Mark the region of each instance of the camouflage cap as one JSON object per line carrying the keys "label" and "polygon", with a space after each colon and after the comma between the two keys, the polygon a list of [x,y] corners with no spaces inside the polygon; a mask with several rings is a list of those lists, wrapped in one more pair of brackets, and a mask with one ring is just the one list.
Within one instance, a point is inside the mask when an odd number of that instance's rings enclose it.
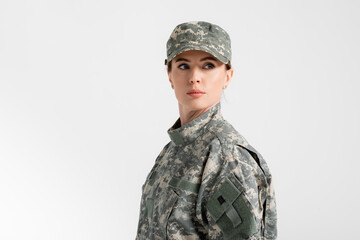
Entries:
{"label": "camouflage cap", "polygon": [[201,50],[206,52],[212,55],[225,64],[227,64],[231,59],[231,42],[230,37],[227,32],[217,25],[202,21],[193,21],[180,24],[176,26],[167,42],[167,59],[165,59],[165,65],[169,62],[175,57],[179,54],[185,51],[190,50]]}

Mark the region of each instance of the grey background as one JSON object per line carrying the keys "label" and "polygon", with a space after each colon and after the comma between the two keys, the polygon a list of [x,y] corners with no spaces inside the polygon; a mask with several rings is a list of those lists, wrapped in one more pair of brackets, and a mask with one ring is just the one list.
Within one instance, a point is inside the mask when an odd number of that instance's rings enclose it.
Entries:
{"label": "grey background", "polygon": [[360,34],[359,1],[187,1],[82,1],[78,0],[46,1],[1,1],[0,7],[0,239],[68,239],[135,239],[140,203],[141,187],[159,152],[170,139],[166,132],[179,116],[176,99],[168,81],[164,64],[166,41],[176,24],[192,20],[203,20],[215,23],[224,28],[232,37],[234,76],[222,100],[222,114],[266,159],[273,175],[278,206],[279,239],[355,239],[358,235],[359,223],[359,147],[360,129],[359,96]]}

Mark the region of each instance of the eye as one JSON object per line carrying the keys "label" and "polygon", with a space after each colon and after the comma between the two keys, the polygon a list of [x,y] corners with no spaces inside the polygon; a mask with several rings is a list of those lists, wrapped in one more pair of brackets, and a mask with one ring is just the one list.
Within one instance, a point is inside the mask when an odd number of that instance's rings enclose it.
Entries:
{"label": "eye", "polygon": [[211,69],[215,67],[212,63],[207,63],[209,64],[206,64],[204,68],[207,69]]}
{"label": "eye", "polygon": [[183,69],[188,69],[189,68],[187,64],[180,64],[178,67],[178,68]]}

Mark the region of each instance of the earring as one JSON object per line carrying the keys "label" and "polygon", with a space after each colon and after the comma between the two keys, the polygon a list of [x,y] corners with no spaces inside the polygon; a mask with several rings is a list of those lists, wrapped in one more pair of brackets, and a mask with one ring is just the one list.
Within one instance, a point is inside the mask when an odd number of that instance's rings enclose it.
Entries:
{"label": "earring", "polygon": [[174,87],[175,86],[171,85],[172,89],[174,89]]}

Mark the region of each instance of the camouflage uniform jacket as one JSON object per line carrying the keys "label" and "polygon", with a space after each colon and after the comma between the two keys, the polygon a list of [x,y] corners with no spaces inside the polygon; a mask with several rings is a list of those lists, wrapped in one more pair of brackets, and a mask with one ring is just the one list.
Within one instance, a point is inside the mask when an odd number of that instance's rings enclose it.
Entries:
{"label": "camouflage uniform jacket", "polygon": [[149,174],[142,188],[142,194],[139,223],[136,240],[151,239],[157,239],[161,240],[170,239],[260,239],[264,240],[277,239],[277,229],[276,204],[270,171],[262,156],[222,117],[220,102],[192,121],[181,127],[180,117],[168,131],[171,141],[165,146],[156,159],[155,164]]}

